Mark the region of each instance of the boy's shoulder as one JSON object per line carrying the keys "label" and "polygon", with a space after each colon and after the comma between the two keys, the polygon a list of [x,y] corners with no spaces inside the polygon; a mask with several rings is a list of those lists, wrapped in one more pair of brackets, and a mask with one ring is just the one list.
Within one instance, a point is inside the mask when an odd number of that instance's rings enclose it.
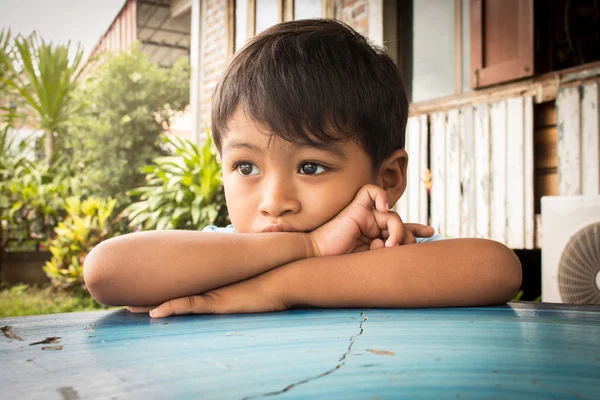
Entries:
{"label": "boy's shoulder", "polygon": [[[210,225],[205,227],[202,231],[205,232],[210,232],[231,233],[235,233],[235,230],[232,224],[225,227],[218,227],[214,225]],[[432,237],[426,238],[416,238],[417,243],[430,242],[436,241],[445,239],[444,237],[438,234],[434,234]]]}

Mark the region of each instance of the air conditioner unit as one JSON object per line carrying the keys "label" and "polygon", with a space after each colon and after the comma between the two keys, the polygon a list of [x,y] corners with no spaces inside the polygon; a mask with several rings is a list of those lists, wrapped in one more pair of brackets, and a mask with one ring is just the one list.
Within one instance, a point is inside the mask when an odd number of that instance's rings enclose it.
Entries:
{"label": "air conditioner unit", "polygon": [[600,196],[551,196],[541,198],[542,210],[542,301],[558,303],[600,304]]}

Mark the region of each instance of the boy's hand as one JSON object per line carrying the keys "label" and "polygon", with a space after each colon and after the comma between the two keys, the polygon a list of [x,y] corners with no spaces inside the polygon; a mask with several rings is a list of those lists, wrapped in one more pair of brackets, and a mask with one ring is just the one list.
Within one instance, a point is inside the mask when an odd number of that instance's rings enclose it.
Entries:
{"label": "boy's hand", "polygon": [[404,224],[398,214],[390,210],[387,201],[387,195],[384,189],[374,185],[365,185],[357,194],[352,202],[339,214],[327,223],[310,233],[314,254],[323,256],[330,255],[345,254],[387,247],[416,243],[415,237],[431,237],[434,233],[433,227],[419,224]]}
{"label": "boy's hand", "polygon": [[130,312],[150,312],[151,318],[163,318],[180,314],[222,314],[245,313],[273,312],[287,309],[287,306],[277,291],[269,290],[268,278],[265,274],[250,279],[207,292],[201,295],[189,296],[168,301],[156,307],[127,307]]}

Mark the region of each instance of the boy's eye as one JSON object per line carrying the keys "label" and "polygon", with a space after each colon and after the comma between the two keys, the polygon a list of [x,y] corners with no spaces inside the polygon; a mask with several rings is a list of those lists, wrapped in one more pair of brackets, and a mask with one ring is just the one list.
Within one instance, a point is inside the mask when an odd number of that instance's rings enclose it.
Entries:
{"label": "boy's eye", "polygon": [[306,162],[301,165],[299,169],[299,173],[307,175],[315,175],[320,174],[326,171],[326,167],[322,165],[315,163],[310,162]]}
{"label": "boy's eye", "polygon": [[249,176],[258,174],[260,172],[257,167],[253,164],[247,162],[243,162],[238,164],[237,164],[236,168],[239,173],[244,176]]}

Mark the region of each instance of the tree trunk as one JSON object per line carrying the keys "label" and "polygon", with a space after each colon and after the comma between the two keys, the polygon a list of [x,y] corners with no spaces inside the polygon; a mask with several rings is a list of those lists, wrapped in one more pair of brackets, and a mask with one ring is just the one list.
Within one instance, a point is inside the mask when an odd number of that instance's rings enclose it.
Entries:
{"label": "tree trunk", "polygon": [[47,165],[51,165],[54,151],[54,133],[50,131],[46,131],[45,133],[44,146],[44,150],[45,160],[47,164]]}

